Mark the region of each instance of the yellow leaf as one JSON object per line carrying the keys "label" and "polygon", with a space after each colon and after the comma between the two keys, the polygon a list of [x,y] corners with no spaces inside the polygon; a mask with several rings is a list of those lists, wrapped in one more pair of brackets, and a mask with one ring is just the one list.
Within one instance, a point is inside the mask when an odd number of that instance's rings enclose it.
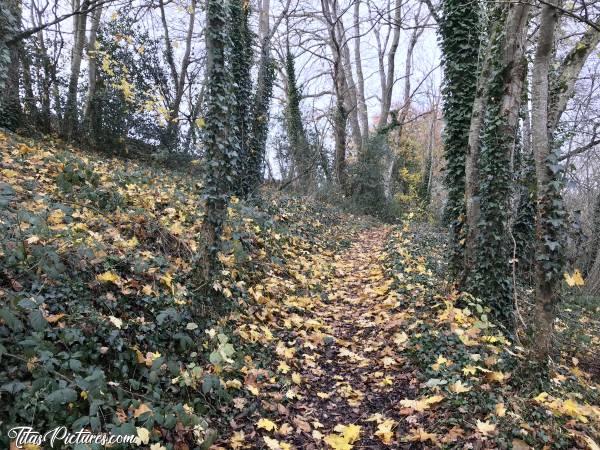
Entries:
{"label": "yellow leaf", "polygon": [[441,355],[439,355],[437,360],[436,363],[432,364],[431,366],[434,371],[439,371],[442,365],[446,365],[450,361]]}
{"label": "yellow leaf", "polygon": [[387,419],[378,425],[377,431],[374,433],[384,444],[388,445],[392,443],[393,433],[392,429],[396,424],[395,420]]}
{"label": "yellow leaf", "polygon": [[142,290],[143,294],[149,296],[153,294],[153,290],[152,285],[148,284],[147,284],[143,286]]}
{"label": "yellow leaf", "polygon": [[173,234],[175,235],[179,235],[183,234],[184,230],[180,222],[175,222],[169,227],[169,231]]}
{"label": "yellow leaf", "polygon": [[46,317],[46,321],[51,324],[57,322],[65,316],[65,314],[63,313],[58,314],[50,315]]}
{"label": "yellow leaf", "polygon": [[524,441],[520,439],[513,439],[512,442],[512,446],[513,450],[531,450],[531,447]]}
{"label": "yellow leaf", "polygon": [[400,346],[406,342],[407,340],[408,342],[408,335],[404,332],[402,332],[395,335],[394,336],[394,343],[399,346]]}
{"label": "yellow leaf", "polygon": [[444,397],[438,395],[419,400],[413,400],[405,399],[400,401],[401,406],[408,408],[411,408],[417,411],[421,412],[429,409],[430,405],[442,401]]}
{"label": "yellow leaf", "polygon": [[483,422],[479,420],[477,420],[477,428],[479,432],[486,436],[487,436],[494,433],[496,429],[496,425],[492,424],[487,421]]}
{"label": "yellow leaf", "polygon": [[149,441],[150,433],[148,432],[150,431],[145,428],[140,427],[136,427],[138,445],[143,444],[147,445]]}
{"label": "yellow leaf", "polygon": [[278,366],[278,371],[284,374],[287,374],[291,369],[289,365],[284,361],[280,361],[279,365]]}
{"label": "yellow leaf", "polygon": [[477,367],[468,365],[470,366],[465,366],[462,370],[463,374],[466,375],[470,375],[468,374],[475,375],[477,371]]}
{"label": "yellow leaf", "polygon": [[582,437],[588,447],[588,450],[600,450],[600,446],[590,437],[586,435],[583,435]]}
{"label": "yellow leaf", "polygon": [[459,393],[469,392],[472,388],[465,385],[464,386],[460,380],[459,380],[449,386],[450,391],[454,393],[461,394]]}
{"label": "yellow leaf", "polygon": [[344,425],[338,424],[334,429],[335,432],[341,433],[344,438],[348,441],[348,443],[352,444],[359,439],[361,427],[356,425],[352,424],[346,426]]}
{"label": "yellow leaf", "polygon": [[499,403],[495,405],[495,412],[498,417],[504,417],[506,414],[506,409],[504,403]]}
{"label": "yellow leaf", "polygon": [[271,438],[267,436],[263,436],[263,441],[264,439],[265,443],[270,450],[291,450],[291,446],[288,444]]}
{"label": "yellow leaf", "polygon": [[494,381],[499,383],[503,383],[505,380],[509,378],[509,376],[508,375],[501,372],[490,372],[492,373],[488,373],[486,377],[488,381]]}
{"label": "yellow leaf", "polygon": [[167,273],[161,277],[160,280],[161,282],[170,288],[173,288],[172,281],[172,275],[169,273]]}
{"label": "yellow leaf", "polygon": [[109,316],[109,320],[116,328],[121,329],[123,322],[122,320],[113,316]]}
{"label": "yellow leaf", "polygon": [[40,237],[36,235],[33,235],[25,240],[26,243],[32,245],[37,243],[40,241]]}
{"label": "yellow leaf", "polygon": [[234,432],[232,436],[229,441],[229,443],[230,447],[234,450],[236,450],[243,447],[244,445],[245,435],[243,431],[238,431],[240,432]]}
{"label": "yellow leaf", "polygon": [[226,388],[240,389],[242,386],[242,384],[240,380],[235,379],[233,380],[227,380],[225,384]]}
{"label": "yellow leaf", "polygon": [[582,286],[584,285],[584,281],[581,274],[579,270],[575,270],[575,272],[571,275],[565,272],[564,277],[569,287],[578,286]]}
{"label": "yellow leaf", "polygon": [[151,367],[152,365],[155,360],[161,357],[161,354],[158,352],[147,352],[145,359],[145,363],[147,367]]}
{"label": "yellow leaf", "polygon": [[277,425],[273,422],[268,419],[262,418],[257,422],[257,428],[261,428],[264,429],[268,431],[273,431],[278,429]]}
{"label": "yellow leaf", "polygon": [[296,384],[301,384],[302,380],[302,378],[300,374],[296,372],[295,371],[292,375],[292,381]]}
{"label": "yellow leaf", "polygon": [[116,284],[120,281],[120,277],[115,273],[111,271],[108,271],[96,276],[96,280],[103,282],[111,282]]}
{"label": "yellow leaf", "polygon": [[353,447],[344,437],[337,434],[330,434],[325,437],[324,440],[333,450],[351,450]]}

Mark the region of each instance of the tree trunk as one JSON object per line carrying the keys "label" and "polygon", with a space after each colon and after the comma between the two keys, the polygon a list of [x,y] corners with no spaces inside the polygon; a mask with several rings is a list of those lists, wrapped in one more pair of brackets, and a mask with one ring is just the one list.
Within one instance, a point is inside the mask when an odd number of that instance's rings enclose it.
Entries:
{"label": "tree trunk", "polygon": [[462,285],[467,286],[469,276],[474,269],[478,234],[478,224],[480,215],[479,176],[480,141],[481,133],[484,122],[484,116],[489,96],[490,77],[494,53],[491,45],[496,39],[495,35],[501,31],[501,24],[495,24],[483,55],[483,62],[477,84],[476,94],[471,114],[467,151],[465,163],[465,206],[466,210],[465,227],[466,225],[464,271]]}
{"label": "tree trunk", "polygon": [[210,290],[210,282],[218,267],[218,256],[220,249],[220,238],[227,215],[227,206],[232,189],[231,182],[236,178],[238,161],[236,149],[231,146],[232,120],[229,113],[233,105],[233,81],[226,65],[226,56],[229,45],[226,19],[228,15],[223,0],[207,0],[206,12],[207,16],[206,39],[207,64],[206,68],[207,104],[206,127],[205,131],[206,167],[204,193],[206,213],[202,228],[204,238],[202,252],[204,260],[201,269],[202,278]]}
{"label": "tree trunk", "polygon": [[592,221],[591,228],[591,232],[588,245],[587,246],[586,256],[583,269],[584,274],[592,273],[592,269],[597,259],[598,252],[600,249],[600,191],[597,196],[591,220]]}
{"label": "tree trunk", "polygon": [[170,69],[174,92],[172,92],[171,100],[167,106],[169,112],[166,129],[162,138],[162,145],[169,150],[174,150],[178,144],[179,130],[179,114],[184,93],[187,71],[190,61],[192,39],[195,24],[196,6],[196,0],[191,1],[189,13],[188,29],[186,34],[184,52],[181,62],[181,67],[179,73],[175,64],[173,47],[170,39],[169,28],[163,0],[159,0],[159,6],[165,42],[165,56]]}
{"label": "tree trunk", "polygon": [[347,190],[346,175],[346,114],[342,99],[338,98],[336,107],[334,120],[335,142],[334,169],[335,178],[345,195]]}
{"label": "tree trunk", "polygon": [[354,51],[354,56],[357,75],[357,88],[358,112],[362,129],[363,149],[368,139],[369,129],[368,113],[365,96],[365,88],[363,71],[362,67],[361,46],[360,17],[360,8],[361,2],[360,0],[356,0],[354,7],[354,30],[355,34]]}
{"label": "tree trunk", "polygon": [[20,83],[19,69],[20,65],[19,50],[20,42],[8,44],[8,41],[19,31],[21,22],[21,8],[19,0],[4,0],[0,13],[0,90],[2,93],[0,96],[0,126],[8,128],[12,130],[16,130],[20,123],[21,109],[19,93]]}
{"label": "tree trunk", "polygon": [[444,80],[442,109],[445,123],[443,136],[444,154],[446,162],[444,182],[448,191],[447,200],[444,213],[444,220],[450,228],[449,269],[453,276],[457,278],[464,272],[464,243],[465,189],[465,159],[468,146],[468,136],[479,68],[478,61],[481,31],[481,6],[468,0],[443,0],[441,4],[441,13],[439,19],[439,33],[443,58]]}
{"label": "tree trunk", "polygon": [[586,282],[585,291],[587,295],[596,297],[600,295],[600,248],[599,246],[596,253],[595,260],[586,278]]}
{"label": "tree trunk", "polygon": [[[46,49],[44,34],[42,30],[37,32],[37,47],[36,51],[38,55],[38,59],[42,62],[43,77],[40,76],[41,110],[39,125],[42,130],[46,132],[51,132],[51,88],[55,79],[55,67],[51,62]],[[41,24],[42,20],[42,11],[36,10],[37,19]],[[56,103],[56,113],[60,118],[60,104]]]}
{"label": "tree trunk", "polygon": [[97,74],[97,62],[98,64],[96,49],[97,35],[99,28],[102,12],[102,6],[100,6],[92,13],[92,22],[89,39],[87,46],[88,64],[88,91],[85,104],[83,118],[84,130],[89,136],[91,129],[93,111],[96,92]]}
{"label": "tree trunk", "polygon": [[328,0],[321,0],[322,11],[327,24],[333,61],[332,79],[334,86],[336,102],[333,119],[335,139],[334,166],[334,171],[335,179],[343,193],[347,193],[346,172],[346,127],[348,116],[348,112],[345,107],[345,97],[344,93],[347,87],[345,82],[342,64],[341,45],[338,39],[335,26],[336,21],[332,15],[332,11]]}
{"label": "tree trunk", "polygon": [[537,241],[535,270],[536,284],[534,324],[536,324],[534,346],[537,358],[542,362],[546,361],[551,349],[553,324],[556,313],[557,294],[561,268],[557,267],[557,251],[562,253],[560,240],[554,241],[556,229],[548,220],[554,215],[554,202],[560,195],[560,190],[551,186],[556,177],[550,167],[551,143],[549,128],[549,71],[554,41],[555,28],[558,21],[557,0],[551,0],[542,7],[538,40],[532,71],[532,145],[535,159],[537,180],[537,213],[536,236]]}
{"label": "tree trunk", "polygon": [[77,100],[77,96],[78,84],[85,41],[86,36],[87,10],[89,6],[89,0],[83,0],[80,6],[79,0],[74,0],[73,7],[73,12],[80,9],[84,12],[73,16],[74,41],[71,56],[71,72],[70,72],[65,112],[63,120],[63,128],[62,133],[64,138],[69,142],[72,138],[78,121]]}
{"label": "tree trunk", "polygon": [[30,60],[28,55],[22,45],[19,45],[20,60],[23,74],[23,86],[25,94],[23,101],[24,101],[24,111],[26,116],[28,116],[28,122],[37,127],[39,114],[38,113],[36,103],[36,98],[33,91]]}
{"label": "tree trunk", "polygon": [[[415,24],[411,37],[408,44],[405,61],[404,81],[403,100],[403,104],[399,111],[392,111],[392,117],[391,124],[396,135],[396,139],[400,144],[403,134],[404,126],[412,105],[411,88],[411,80],[414,50],[419,38],[423,32],[423,28],[419,27],[419,19],[421,8],[421,3],[416,15]],[[390,148],[384,158],[383,166],[384,170],[383,179],[383,188],[384,196],[387,200],[391,200],[394,194],[393,189],[395,168],[398,162],[398,157]]]}
{"label": "tree trunk", "polygon": [[530,6],[526,4],[500,4],[495,19],[502,22],[503,28],[492,43],[494,51],[487,104],[482,132],[479,163],[480,179],[480,219],[477,224],[478,230],[474,270],[468,274],[470,292],[487,300],[496,319],[504,324],[510,333],[514,328],[514,322],[510,259],[512,254],[512,241],[509,236],[509,220],[511,188],[513,179],[510,169],[510,162],[515,144],[522,91],[525,75],[524,57],[529,10]]}
{"label": "tree trunk", "polygon": [[[385,78],[385,84],[382,83],[382,103],[379,123],[379,127],[385,127],[387,124],[390,111],[395,77],[395,58],[399,44],[401,27],[403,0],[396,0],[394,6],[395,10],[392,26],[394,30],[393,33],[391,46],[387,58],[387,75],[383,72],[380,75]],[[381,72],[384,69],[381,66]]]}

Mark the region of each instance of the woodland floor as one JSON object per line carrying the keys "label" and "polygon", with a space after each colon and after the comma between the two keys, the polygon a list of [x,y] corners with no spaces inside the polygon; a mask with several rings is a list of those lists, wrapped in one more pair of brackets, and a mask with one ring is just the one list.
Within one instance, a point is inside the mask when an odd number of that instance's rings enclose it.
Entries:
{"label": "woodland floor", "polygon": [[[389,314],[396,303],[393,297],[388,297],[393,278],[387,275],[384,265],[386,239],[391,230],[386,227],[367,229],[360,233],[350,247],[339,255],[333,256],[329,262],[333,267],[334,276],[321,295],[322,302],[306,320],[322,320],[323,330],[329,335],[328,343],[309,360],[315,364],[302,364],[301,374],[304,386],[302,390],[303,400],[295,406],[308,422],[321,423],[323,433],[333,432],[338,424],[351,424],[375,432],[378,424],[388,420],[398,419],[398,402],[411,395],[410,381],[412,376],[404,358],[394,348],[394,333],[401,331],[405,315],[401,310]],[[371,433],[363,433],[365,437],[356,441],[355,446],[359,448],[386,448],[385,444]],[[304,442],[303,438],[295,438],[294,443],[303,448],[316,448],[317,444]],[[391,442],[393,422],[388,422]],[[388,385],[390,389],[379,389]]]}
{"label": "woodland floor", "polygon": [[[263,386],[251,372],[245,383],[260,387],[262,414],[255,414],[252,422],[243,414],[229,423],[235,431],[229,441],[221,443],[227,448],[314,449],[376,449],[469,448],[476,449],[515,448],[520,449],[573,447],[597,449],[588,434],[595,435],[600,409],[587,401],[597,402],[597,389],[587,374],[577,367],[557,366],[549,386],[530,380],[537,375],[519,373],[518,366],[525,358],[522,348],[514,346],[488,321],[486,312],[476,299],[454,293],[444,279],[444,245],[436,229],[421,225],[411,226],[406,221],[403,227],[377,226],[364,229],[352,235],[350,246],[338,252],[308,253],[293,261],[291,270],[305,288],[293,289],[275,304],[265,304],[274,313],[265,319],[276,332],[278,361],[270,369],[291,382],[282,385],[265,380]],[[555,390],[570,398],[562,400],[543,390]],[[591,397],[575,392],[590,389]]]}
{"label": "woodland floor", "polygon": [[[203,296],[195,278],[196,252],[202,242],[201,181],[182,171],[76,150],[51,139],[38,141],[0,132],[0,383],[0,443],[5,443],[1,427],[30,423],[40,431],[62,426],[137,435],[142,445],[153,450],[227,449],[314,450],[461,448],[476,449],[598,449],[600,438],[600,371],[592,349],[600,349],[600,311],[595,302],[570,302],[556,327],[559,346],[549,377],[528,370],[528,354],[489,319],[489,310],[481,300],[456,292],[446,278],[446,234],[438,227],[407,213],[398,225],[386,225],[310,199],[265,190],[259,203],[232,200],[222,238],[221,273],[210,296]],[[523,289],[522,300],[532,294]],[[578,299],[576,288],[568,294]]]}

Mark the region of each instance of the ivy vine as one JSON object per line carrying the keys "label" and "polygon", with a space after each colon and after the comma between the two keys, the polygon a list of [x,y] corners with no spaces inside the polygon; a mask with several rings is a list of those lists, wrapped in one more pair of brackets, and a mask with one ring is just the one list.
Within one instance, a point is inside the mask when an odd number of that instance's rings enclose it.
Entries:
{"label": "ivy vine", "polygon": [[444,152],[447,163],[445,177],[445,181],[448,191],[448,199],[445,212],[445,219],[451,230],[451,244],[450,267],[455,275],[461,273],[463,265],[463,251],[465,204],[465,161],[472,108],[476,90],[480,39],[481,17],[479,2],[468,0],[442,0],[439,28],[440,43],[442,51],[442,63],[444,70],[444,82],[442,92],[444,101],[443,112],[445,121],[444,142]]}

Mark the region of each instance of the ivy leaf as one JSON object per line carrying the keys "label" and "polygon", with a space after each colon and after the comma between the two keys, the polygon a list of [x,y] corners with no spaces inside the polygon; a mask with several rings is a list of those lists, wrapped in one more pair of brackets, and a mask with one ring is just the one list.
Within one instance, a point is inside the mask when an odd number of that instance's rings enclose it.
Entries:
{"label": "ivy leaf", "polygon": [[71,402],[75,402],[77,399],[77,395],[76,391],[70,388],[62,388],[54,391],[46,397],[46,402],[53,404],[59,404],[63,405]]}

